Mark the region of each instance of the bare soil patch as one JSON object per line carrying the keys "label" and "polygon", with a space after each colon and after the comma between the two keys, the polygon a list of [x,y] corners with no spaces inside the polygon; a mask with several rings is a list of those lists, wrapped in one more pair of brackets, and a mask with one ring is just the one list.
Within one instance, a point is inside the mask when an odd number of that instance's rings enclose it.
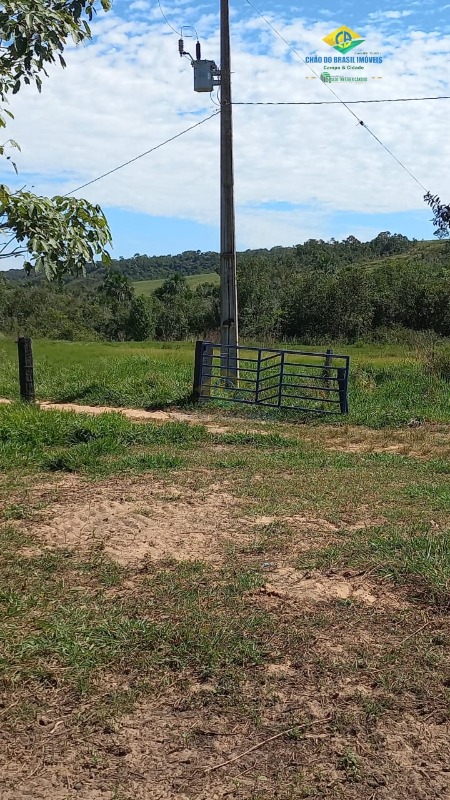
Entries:
{"label": "bare soil patch", "polygon": [[345,577],[337,573],[326,575],[317,571],[313,571],[306,574],[292,567],[286,566],[277,568],[270,572],[267,583],[262,591],[270,595],[292,599],[305,605],[327,603],[331,600],[353,600],[372,606],[389,605],[400,606],[399,598],[381,585],[372,583],[364,576],[359,575],[351,576],[347,574]]}
{"label": "bare soil patch", "polygon": [[412,420],[410,424],[402,428],[390,429],[372,429],[359,426],[326,426],[306,427],[304,431],[300,431],[300,438],[309,443],[316,443],[325,449],[329,449],[344,452],[367,454],[372,453],[388,453],[424,459],[450,456],[450,449],[449,440],[450,426],[442,423],[421,423],[416,426]]}
{"label": "bare soil patch", "polygon": [[320,531],[324,533],[335,532],[339,531],[339,526],[324,519],[310,515],[284,515],[278,516],[264,515],[253,518],[252,524],[256,526],[269,526],[278,523],[286,523],[294,529],[304,530],[305,529],[309,530]]}
{"label": "bare soil patch", "polygon": [[[392,640],[392,632],[380,643],[369,628],[370,618],[347,631],[335,615],[335,629],[290,660],[255,669],[242,686],[242,702],[235,708],[213,683],[187,681],[167,689],[162,697],[143,698],[133,711],[88,733],[79,728],[69,712],[58,715],[56,709],[22,726],[22,737],[10,739],[7,731],[0,759],[2,800],[54,799],[59,800],[221,800],[228,798],[235,800],[300,800],[306,798],[370,800],[442,800],[450,794],[450,744],[448,718],[440,717],[438,708],[428,709],[425,694],[421,699],[407,690],[391,697],[374,683],[374,666]],[[367,648],[368,665],[355,673],[347,669],[361,647]],[[280,612],[282,623],[295,626],[295,615],[278,598],[270,598]],[[401,659],[398,670],[406,668]]]}
{"label": "bare soil patch", "polygon": [[74,498],[66,493],[49,507],[32,526],[24,525],[39,540],[52,547],[78,548],[83,551],[98,549],[120,564],[127,565],[148,559],[153,561],[165,559],[219,561],[226,541],[245,541],[245,535],[232,515],[235,504],[233,497],[223,491],[193,493],[187,489],[155,485],[148,480],[135,482],[117,481],[113,484],[84,487],[84,492]]}
{"label": "bare soil patch", "polygon": [[39,402],[40,408],[70,411],[77,413],[83,413],[93,415],[98,415],[106,413],[118,413],[135,422],[184,422],[190,424],[203,425],[211,433],[217,434],[228,433],[233,427],[216,424],[213,417],[203,414],[197,414],[179,411],[175,409],[166,411],[161,410],[151,411],[120,407],[98,406],[91,406],[69,403],[52,403],[47,401]]}

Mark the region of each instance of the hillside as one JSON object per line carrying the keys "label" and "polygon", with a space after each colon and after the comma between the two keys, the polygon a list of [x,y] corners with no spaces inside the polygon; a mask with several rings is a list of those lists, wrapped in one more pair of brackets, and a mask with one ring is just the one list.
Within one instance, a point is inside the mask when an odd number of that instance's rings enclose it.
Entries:
{"label": "hillside", "polygon": [[[157,279],[147,280],[133,281],[132,285],[137,295],[141,295],[148,296],[153,294],[156,289],[160,288],[163,285],[165,278],[155,278]],[[191,275],[186,277],[187,283],[190,288],[193,289],[203,284],[210,284],[219,285],[219,274],[216,272]]]}
{"label": "hillside", "polygon": [[[402,236],[382,233],[370,242],[361,243],[352,236],[341,242],[311,240],[294,248],[275,248],[271,251],[258,250],[239,253],[237,274],[240,330],[243,337],[255,341],[291,341],[304,343],[371,341],[375,336],[397,341],[398,331],[431,331],[440,336],[450,336],[450,247],[448,242],[416,242]],[[219,308],[218,273],[207,266],[217,254],[192,254],[173,257],[171,263],[180,268],[167,275],[140,279],[139,272],[160,270],[166,257],[152,258],[142,257],[115,262],[113,271],[104,279],[96,269],[85,279],[72,280],[61,286],[38,280],[0,279],[0,336],[25,335],[41,338],[121,341],[126,340],[182,340],[215,335],[219,327]],[[126,273],[130,270],[139,276],[132,280]]]}
{"label": "hillside", "polygon": [[[188,251],[175,255],[150,256],[137,254],[129,258],[112,259],[112,269],[120,271],[133,282],[138,281],[162,279],[174,273],[180,274],[185,276],[201,274],[210,274],[219,270],[219,254],[213,252]],[[13,269],[5,271],[3,275],[8,282],[22,283],[28,280],[35,281],[41,280],[40,276],[32,275],[29,279],[23,270]],[[88,283],[98,283],[103,279],[106,273],[106,267],[95,264],[88,271]],[[85,278],[69,278],[64,282],[69,283],[85,283]]]}
{"label": "hillside", "polygon": [[[265,259],[276,262],[289,260],[296,269],[318,269],[332,272],[342,266],[358,263],[365,263],[396,255],[416,255],[420,258],[439,258],[446,247],[446,243],[435,241],[424,241],[410,240],[402,235],[383,232],[369,242],[362,242],[351,236],[342,241],[309,240],[293,247],[274,247],[270,249],[255,249],[238,252],[238,262],[254,259]],[[210,251],[204,252],[198,251],[185,251],[176,255],[151,256],[136,254],[128,258],[112,259],[112,269],[120,271],[133,282],[160,280],[174,273],[186,276],[218,273],[220,258],[218,253]],[[106,267],[95,264],[89,269],[87,278],[67,278],[66,283],[75,284],[94,284],[100,282],[106,274]],[[19,284],[29,281],[38,282],[43,278],[33,275],[27,278],[23,270],[14,269],[5,271],[1,274],[9,282]]]}

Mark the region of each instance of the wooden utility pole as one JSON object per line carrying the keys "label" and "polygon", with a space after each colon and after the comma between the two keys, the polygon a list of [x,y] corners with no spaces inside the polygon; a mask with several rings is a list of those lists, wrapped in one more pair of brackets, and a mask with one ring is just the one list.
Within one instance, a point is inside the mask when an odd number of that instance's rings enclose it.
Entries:
{"label": "wooden utility pole", "polygon": [[231,349],[224,347],[222,353],[222,364],[223,370],[233,382],[238,380],[238,351],[232,348],[238,345],[238,319],[237,296],[235,223],[232,114],[230,33],[229,14],[229,0],[220,0],[221,32],[220,80],[221,90],[221,240],[220,267],[220,344],[231,345]]}

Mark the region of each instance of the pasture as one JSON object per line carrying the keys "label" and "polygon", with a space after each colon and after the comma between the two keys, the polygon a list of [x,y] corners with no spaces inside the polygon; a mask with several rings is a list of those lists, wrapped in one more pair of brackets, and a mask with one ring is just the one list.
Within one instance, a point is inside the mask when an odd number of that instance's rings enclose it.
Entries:
{"label": "pasture", "polygon": [[[186,276],[186,282],[191,289],[194,289],[198,286],[207,283],[219,285],[219,274],[214,272],[212,273],[204,273]],[[151,295],[154,291],[162,286],[165,279],[151,279],[149,280],[134,281],[132,284],[137,295]]]}
{"label": "pasture", "polygon": [[[12,404],[0,406],[0,634],[1,796],[7,800],[52,797],[62,800],[176,800],[253,800],[443,798],[450,792],[449,755],[450,465],[448,382],[414,353],[400,346],[345,347],[352,359],[351,414],[334,422],[209,405],[191,406],[193,345],[76,343],[34,342],[38,399],[156,410],[136,423],[121,414],[84,414]],[[0,342],[0,396],[17,399],[15,344]]]}
{"label": "pasture", "polygon": [[[58,402],[154,409],[177,406],[189,407],[193,381],[194,344],[189,342],[172,343],[156,342],[133,343],[77,342],[53,342],[45,340],[33,342],[36,377],[36,391],[38,399]],[[403,425],[415,419],[450,423],[449,385],[443,375],[429,369],[420,352],[402,345],[362,345],[334,347],[350,355],[350,413],[346,421],[352,424],[378,427]],[[0,397],[18,399],[17,363],[16,344],[3,339],[0,343]],[[220,408],[211,404],[208,410],[221,416],[236,414],[278,420],[280,414],[260,409],[245,410],[242,406],[224,405]],[[302,420],[297,414],[293,419]]]}

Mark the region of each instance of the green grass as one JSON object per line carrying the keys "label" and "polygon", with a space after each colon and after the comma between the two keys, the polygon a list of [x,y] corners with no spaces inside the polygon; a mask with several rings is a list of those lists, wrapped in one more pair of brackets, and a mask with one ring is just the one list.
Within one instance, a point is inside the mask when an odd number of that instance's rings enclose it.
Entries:
{"label": "green grass", "polygon": [[[251,448],[228,448],[227,454],[220,452],[220,459],[240,459],[243,468],[232,476],[234,490],[249,507],[249,513],[256,515],[290,515],[312,513],[339,524],[342,517],[356,521],[367,516],[381,514],[393,523],[402,525],[409,521],[431,520],[444,521],[449,512],[449,472],[442,469],[442,462],[434,462],[383,453],[359,454],[323,450],[315,445],[299,443],[291,448],[280,447],[269,451],[255,451]],[[201,459],[197,452],[194,457]]]}
{"label": "green grass", "polygon": [[72,686],[83,692],[90,690],[96,695],[95,682],[102,670],[120,670],[142,681],[156,679],[167,671],[174,673],[189,669],[201,680],[212,679],[232,670],[239,682],[238,670],[260,663],[264,657],[264,639],[270,628],[270,616],[262,614],[248,614],[245,593],[260,586],[261,580],[254,572],[223,570],[217,573],[196,562],[170,566],[153,572],[140,583],[138,591],[123,601],[115,599],[108,594],[109,586],[120,585],[127,576],[125,571],[98,555],[87,563],[68,551],[58,550],[31,557],[22,556],[20,548],[28,542],[11,527],[0,528],[0,570],[2,577],[0,592],[0,683],[5,687],[18,686],[25,682],[28,690],[45,685]]}
{"label": "green grass", "polygon": [[[219,274],[214,272],[186,276],[186,280],[191,289],[194,289],[198,286],[207,283],[211,283],[215,285],[219,285]],[[163,285],[165,279],[154,279],[148,280],[136,281],[132,284],[135,291],[138,295],[151,295],[155,290]]]}
{"label": "green grass", "polygon": [[41,411],[37,408],[18,404],[0,407],[0,471],[20,471],[77,472],[100,476],[131,471],[140,472],[178,468],[184,463],[184,453],[206,437],[206,432],[203,427],[174,422],[163,426],[157,424],[135,425],[119,414],[104,414],[96,417],[70,412]]}
{"label": "green grass", "polygon": [[[139,343],[78,343],[38,341],[33,342],[37,398],[65,402],[76,402],[89,405],[129,406],[139,408],[158,407],[183,401],[192,392],[193,360],[193,347],[191,343],[169,344]],[[4,341],[0,345],[0,396],[18,399],[18,389],[16,344]]]}
{"label": "green grass", "polygon": [[307,553],[299,559],[298,566],[302,569],[320,569],[324,570],[353,568],[364,569],[398,584],[403,584],[409,587],[413,595],[439,606],[450,607],[450,534],[447,530],[437,534],[431,530],[424,531],[408,530],[401,531],[391,526],[381,528],[370,529],[363,532],[347,534],[343,540],[334,546]]}
{"label": "green grass", "polygon": [[[39,399],[94,405],[127,406],[138,408],[157,408],[190,403],[193,378],[193,343],[110,343],[56,342],[36,340],[34,344],[36,391]],[[350,410],[348,423],[373,427],[401,426],[413,419],[450,422],[450,398],[445,377],[432,373],[402,345],[355,345],[343,349],[351,355],[350,384]],[[18,399],[16,344],[4,340],[0,345],[0,396]],[[290,419],[299,422],[318,418],[296,413],[282,412],[227,403],[222,405],[223,413],[266,419]],[[346,421],[339,414],[325,420]],[[213,411],[218,405],[210,404],[208,410]]]}

